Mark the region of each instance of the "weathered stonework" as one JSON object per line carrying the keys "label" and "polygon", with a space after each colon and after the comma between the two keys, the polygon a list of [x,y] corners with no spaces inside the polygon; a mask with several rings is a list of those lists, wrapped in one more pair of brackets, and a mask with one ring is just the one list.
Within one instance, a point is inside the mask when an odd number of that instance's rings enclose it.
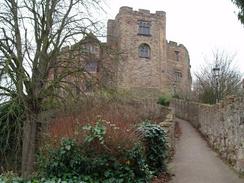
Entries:
{"label": "weathered stonework", "polygon": [[[107,29],[107,43],[102,43],[91,34],[87,38],[86,36],[78,43],[70,47],[63,48],[57,62],[71,62],[76,63],[76,66],[83,68],[92,61],[97,63],[97,70],[91,73],[101,82],[119,89],[133,91],[138,94],[151,93],[157,96],[163,92],[178,95],[185,96],[190,93],[191,87],[190,59],[187,49],[182,45],[171,41],[167,42],[166,37],[166,13],[162,11],[156,11],[156,13],[152,13],[148,10],[133,11],[133,9],[129,7],[121,7],[119,12],[115,19],[116,20],[108,20]],[[150,52],[149,57],[141,57],[139,54],[139,47],[144,44],[148,45]],[[139,31],[140,27],[140,22],[146,22],[149,26],[148,34],[144,34]],[[84,78],[80,78],[80,87],[83,92],[85,88]],[[86,47],[90,47],[93,48],[89,54],[84,53]],[[111,73],[109,77],[105,76],[108,72]],[[73,78],[69,78],[70,81],[75,79]],[[85,68],[85,72],[88,72]]]}
{"label": "weathered stonework", "polygon": [[[171,110],[173,109],[167,108],[168,112],[168,113],[164,121],[161,122],[160,125],[164,130],[166,134],[166,138],[167,144],[169,148],[170,152],[171,151],[170,153],[173,153],[175,149],[175,116],[173,111]],[[164,110],[166,110],[165,108]]]}
{"label": "weathered stonework", "polygon": [[101,63],[103,56],[102,50],[100,46],[100,41],[92,34],[88,34],[81,40],[77,43],[71,46],[67,46],[62,48],[60,53],[57,58],[57,61],[55,62],[54,69],[50,70],[49,75],[49,80],[54,80],[56,74],[56,77],[60,77],[60,75],[67,73],[71,73],[62,79],[62,86],[65,86],[59,89],[59,93],[61,93],[61,96],[65,96],[67,93],[71,92],[78,95],[84,92],[90,92],[94,90],[99,87],[100,80],[102,79],[101,75],[99,71],[102,64]]}
{"label": "weathered stonework", "polygon": [[204,135],[211,146],[219,153],[221,157],[228,161],[235,169],[244,174],[244,97],[228,97],[223,101],[215,105],[209,105],[191,102],[180,100],[174,100],[171,104],[175,111],[176,116],[182,119],[189,121],[194,127],[198,128],[200,132]]}
{"label": "weathered stonework", "polygon": [[[156,13],[152,13],[148,10],[133,11],[133,9],[129,7],[121,7],[119,12],[115,19],[116,20],[108,20],[107,34],[107,45],[120,50],[121,55],[121,60],[118,66],[117,81],[117,87],[125,89],[137,89],[150,88],[155,90],[183,95],[189,93],[191,86],[190,64],[188,50],[183,46],[171,41],[167,43],[166,36],[166,13],[162,11],[157,11]],[[141,44],[146,44],[150,46],[150,58],[141,58],[138,53],[138,49]],[[139,21],[144,21],[150,23],[150,34],[147,35],[139,34]]]}

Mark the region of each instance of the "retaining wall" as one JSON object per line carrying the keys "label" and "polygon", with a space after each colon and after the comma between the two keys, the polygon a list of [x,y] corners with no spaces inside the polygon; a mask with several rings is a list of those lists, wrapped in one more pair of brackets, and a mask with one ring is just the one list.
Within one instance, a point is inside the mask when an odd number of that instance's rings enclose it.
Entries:
{"label": "retaining wall", "polygon": [[228,97],[223,101],[217,104],[213,105],[209,105],[181,100],[176,99],[171,102],[171,106],[174,109],[176,117],[183,119],[188,121],[203,134],[210,145],[213,148],[218,152],[220,156],[231,164],[235,169],[241,173],[244,173],[244,97]]}

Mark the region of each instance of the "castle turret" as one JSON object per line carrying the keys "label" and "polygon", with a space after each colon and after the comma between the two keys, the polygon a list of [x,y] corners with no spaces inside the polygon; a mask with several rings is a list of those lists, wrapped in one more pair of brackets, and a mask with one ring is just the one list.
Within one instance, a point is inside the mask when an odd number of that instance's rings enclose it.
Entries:
{"label": "castle turret", "polygon": [[136,88],[151,88],[161,90],[163,86],[162,82],[164,79],[161,75],[163,69],[167,68],[166,59],[166,17],[165,12],[161,11],[157,11],[156,13],[151,13],[149,10],[139,9],[139,11],[133,11],[133,9],[129,7],[121,7],[119,12],[114,21],[109,20],[108,25],[108,34],[110,38],[108,40],[108,44],[115,44],[118,48],[122,54],[122,59],[119,66],[118,77],[118,87],[129,89]]}
{"label": "castle turret", "polygon": [[171,42],[167,43],[166,38],[166,13],[163,11],[156,11],[156,13],[152,13],[148,10],[142,9],[135,11],[130,7],[125,6],[120,8],[119,12],[114,20],[108,20],[108,45],[118,49],[120,53],[120,61],[118,65],[117,78],[117,87],[125,89],[152,89],[160,92],[164,91],[169,93],[172,89],[172,85],[178,81],[177,87],[183,90],[190,88],[191,82],[189,58],[188,52],[183,45],[179,45],[175,42]]}

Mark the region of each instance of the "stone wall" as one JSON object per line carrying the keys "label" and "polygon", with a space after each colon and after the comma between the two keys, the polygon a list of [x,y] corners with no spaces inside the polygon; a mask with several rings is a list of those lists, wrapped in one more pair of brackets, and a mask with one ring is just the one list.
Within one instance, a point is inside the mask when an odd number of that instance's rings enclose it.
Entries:
{"label": "stone wall", "polygon": [[[138,11],[134,11],[131,7],[121,7],[119,12],[114,20],[108,20],[107,33],[107,45],[120,51],[120,61],[118,65],[117,78],[117,87],[122,89],[135,90],[141,90],[148,89],[158,91],[158,92],[173,93],[173,89],[175,86],[179,93],[189,93],[191,82],[190,70],[189,55],[186,49],[183,45],[171,41],[167,43],[166,36],[166,13],[163,11],[157,11],[153,14],[148,10],[139,9]],[[141,21],[150,22],[150,34],[146,35],[141,34],[138,32],[139,28],[139,22]],[[150,48],[150,56],[145,58],[139,56],[138,48],[139,48],[141,44],[147,44]],[[179,74],[180,72],[180,77],[176,78]]]}
{"label": "stone wall", "polygon": [[103,64],[101,63],[102,57],[102,53],[101,44],[99,40],[92,34],[87,34],[89,35],[84,36],[80,41],[70,46],[63,47],[57,57],[57,60],[52,63],[52,68],[49,72],[49,80],[57,80],[57,78],[61,79],[62,87],[59,87],[59,93],[62,97],[72,92],[73,95],[79,95],[85,92],[89,92],[93,91],[99,87],[101,78],[101,72],[97,72],[102,69]]}
{"label": "stone wall", "polygon": [[210,146],[214,149],[219,153],[220,157],[224,159],[234,167],[238,172],[244,173],[244,97],[228,97],[223,101],[217,104],[213,105],[209,105],[203,104],[180,100],[176,100],[172,101],[171,106],[174,108],[176,117],[187,120],[204,135]]}
{"label": "stone wall", "polygon": [[[121,54],[121,60],[118,71],[118,87],[127,89],[136,88],[151,88],[160,89],[161,84],[162,80],[161,73],[161,68],[166,68],[166,53],[160,50],[164,50],[166,46],[165,31],[165,13],[160,13],[160,12],[153,14],[145,10],[133,11],[133,9],[129,7],[121,7],[119,12],[114,21],[110,20],[108,24],[108,37],[111,39],[108,39],[108,45],[114,45],[120,50]],[[146,21],[151,23],[150,31],[150,35],[145,36],[138,34],[138,21],[140,20]],[[151,49],[151,53],[150,58],[140,58],[138,54],[138,47],[144,43],[148,44]]]}
{"label": "stone wall", "polygon": [[191,89],[191,85],[192,81],[190,70],[190,59],[189,54],[187,50],[184,45],[171,41],[170,40],[167,44],[167,73],[172,77],[170,80],[172,86],[172,84],[174,80],[175,88],[175,94],[179,95],[183,95],[185,97],[189,95]]}
{"label": "stone wall", "polygon": [[164,130],[166,134],[166,139],[170,152],[170,156],[171,156],[173,152],[174,154],[175,144],[175,116],[172,110],[170,109],[168,109],[168,114],[166,116],[165,120],[160,123],[160,125]]}
{"label": "stone wall", "polygon": [[[174,153],[175,145],[175,117],[174,110],[168,107],[165,107],[158,104],[157,103],[154,99],[139,99],[141,100],[133,101],[132,103],[133,107],[138,108],[136,109],[140,109],[143,113],[152,114],[148,116],[154,117],[152,119],[153,121],[155,117],[161,120],[158,121],[157,119],[157,121],[162,128],[164,129],[166,136],[166,142],[169,148],[169,158],[172,157],[172,153]],[[144,117],[147,118],[150,120],[150,117],[146,116]]]}
{"label": "stone wall", "polygon": [[[97,88],[105,85],[106,87],[129,91],[136,93],[145,93],[154,94],[158,97],[161,93],[183,94],[185,97],[189,92],[192,84],[190,69],[190,61],[188,52],[184,45],[171,41],[166,41],[166,14],[163,10],[152,13],[148,10],[140,9],[136,11],[129,7],[121,7],[117,15],[114,20],[110,19],[107,24],[107,43],[101,43],[93,34],[89,34],[83,37],[80,41],[73,45],[62,48],[61,53],[58,58],[56,63],[65,63],[71,65],[74,69],[81,68],[87,74],[75,77],[74,76],[67,78],[67,81],[72,81],[71,84],[76,83],[77,87],[73,87],[80,94],[79,90],[90,92],[91,88]],[[141,22],[147,22],[150,26],[148,34],[142,34],[139,30]],[[139,54],[140,46],[146,44],[149,48],[149,55],[145,57]],[[91,73],[94,79],[88,82],[83,76],[90,78]],[[54,79],[54,69],[50,74],[49,79]],[[91,71],[94,65],[96,65],[96,69]]]}

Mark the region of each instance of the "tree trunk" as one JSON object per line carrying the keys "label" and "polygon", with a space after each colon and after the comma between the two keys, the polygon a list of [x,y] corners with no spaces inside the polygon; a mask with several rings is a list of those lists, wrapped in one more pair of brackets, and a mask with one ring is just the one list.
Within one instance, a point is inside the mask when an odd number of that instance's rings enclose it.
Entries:
{"label": "tree trunk", "polygon": [[37,115],[35,114],[28,114],[27,119],[24,124],[23,128],[23,132],[22,151],[22,157],[21,170],[21,174],[23,178],[29,178],[33,172],[34,168],[35,160],[36,140],[37,134]]}

